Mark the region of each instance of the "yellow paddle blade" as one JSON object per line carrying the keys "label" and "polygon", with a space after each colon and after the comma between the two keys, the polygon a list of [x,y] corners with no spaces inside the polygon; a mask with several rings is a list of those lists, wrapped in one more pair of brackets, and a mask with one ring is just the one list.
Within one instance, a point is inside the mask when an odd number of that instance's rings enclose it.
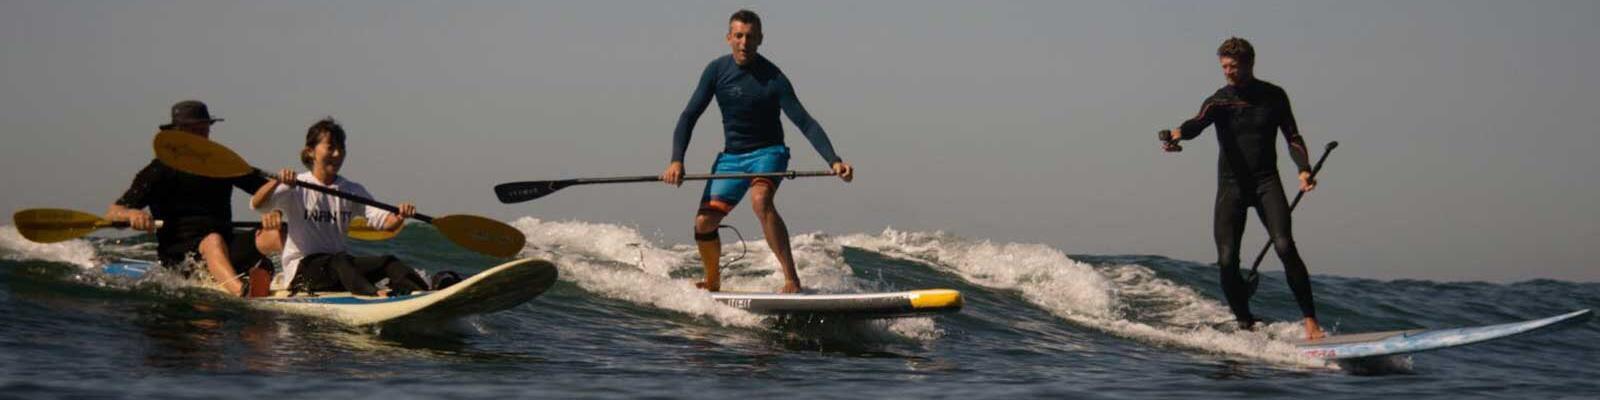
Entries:
{"label": "yellow paddle blade", "polygon": [[153,145],[157,159],[170,167],[191,174],[216,178],[228,178],[241,176],[252,173],[254,169],[238,155],[224,146],[197,135],[179,131],[168,130],[157,133]]}
{"label": "yellow paddle blade", "polygon": [[434,219],[432,223],[444,236],[460,246],[472,251],[496,257],[513,257],[523,249],[527,238],[519,231],[502,222],[482,217],[469,215],[448,215]]}
{"label": "yellow paddle blade", "polygon": [[372,228],[365,217],[356,217],[351,222],[347,235],[349,238],[366,241],[381,241],[388,240],[396,236],[400,230],[403,230],[404,223],[401,227],[402,228],[392,232]]}
{"label": "yellow paddle blade", "polygon": [[110,226],[110,222],[96,215],[78,211],[61,209],[26,209],[14,213],[13,222],[23,237],[29,240],[40,243],[54,243],[82,237],[98,229]]}

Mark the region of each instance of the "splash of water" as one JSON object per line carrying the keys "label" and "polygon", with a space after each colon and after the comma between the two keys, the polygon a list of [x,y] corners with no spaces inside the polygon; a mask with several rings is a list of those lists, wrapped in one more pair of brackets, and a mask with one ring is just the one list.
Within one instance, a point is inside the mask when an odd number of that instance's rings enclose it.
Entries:
{"label": "splash of water", "polygon": [[[523,254],[551,259],[563,268],[562,278],[572,281],[587,291],[603,296],[706,318],[728,326],[759,327],[765,318],[716,302],[693,285],[701,268],[697,251],[693,246],[677,245],[667,248],[658,247],[631,228],[617,225],[576,221],[545,221],[527,216],[512,223],[529,238]],[[827,293],[842,293],[872,291],[872,283],[853,276],[853,269],[844,261],[842,247],[825,234],[806,234],[792,237],[792,249],[797,270],[808,290]],[[783,286],[783,280],[776,259],[763,241],[724,242],[723,253],[729,255],[749,250],[749,255],[723,267],[723,290],[767,292]],[[902,337],[917,340],[930,340],[943,334],[928,318],[911,318],[872,324]]]}
{"label": "splash of water", "polygon": [[36,260],[65,263],[79,266],[85,268],[92,268],[95,264],[97,253],[93,245],[85,240],[77,239],[48,244],[32,242],[21,236],[16,226],[0,226],[0,256],[12,260]]}
{"label": "splash of water", "polygon": [[1273,323],[1256,332],[1223,331],[1212,327],[1210,321],[1229,320],[1230,314],[1215,301],[1179,284],[1157,277],[1148,267],[1137,265],[1093,266],[1073,260],[1060,251],[1041,244],[997,243],[962,239],[942,232],[901,232],[890,228],[877,235],[856,234],[839,238],[840,244],[929,265],[983,287],[1019,291],[1026,300],[1065,320],[1114,335],[1157,345],[1180,347],[1218,354],[1248,357],[1286,364],[1313,367],[1325,366],[1322,361],[1301,356],[1292,345],[1272,338],[1303,334],[1294,323]]}

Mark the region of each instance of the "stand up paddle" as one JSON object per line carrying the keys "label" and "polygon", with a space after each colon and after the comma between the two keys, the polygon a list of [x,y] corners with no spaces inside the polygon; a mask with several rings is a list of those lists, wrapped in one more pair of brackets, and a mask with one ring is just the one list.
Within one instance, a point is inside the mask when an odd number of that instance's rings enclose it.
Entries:
{"label": "stand up paddle", "polygon": [[[162,131],[156,135],[153,146],[157,157],[162,163],[178,170],[197,175],[218,178],[229,178],[250,175],[256,175],[268,179],[276,178],[251,166],[227,147],[199,136],[177,131]],[[526,239],[522,233],[514,228],[501,222],[483,217],[470,215],[448,215],[437,218],[418,213],[411,217],[434,225],[446,238],[468,250],[496,257],[513,257],[524,247]],[[297,182],[299,187],[319,192],[398,214],[398,207],[307,182]]]}
{"label": "stand up paddle", "polygon": [[[567,187],[577,185],[594,184],[649,182],[661,181],[660,176],[632,176],[624,177],[585,178],[558,180],[513,182],[496,185],[494,191],[501,202],[507,204],[523,202],[540,198]],[[695,174],[685,175],[682,179],[686,181],[694,180],[770,178],[784,178],[791,179],[801,177],[834,176],[834,171],[784,171],[786,172],[760,173],[707,174]]]}
{"label": "stand up paddle", "polygon": [[[1272,248],[1273,243],[1269,240],[1259,252],[1252,266],[1252,268],[1245,278],[1248,284],[1246,298],[1253,297],[1257,290],[1260,280],[1260,275],[1258,270],[1268,250]],[[1313,180],[1322,169],[1323,165],[1331,151],[1337,147],[1339,143],[1336,140],[1327,144],[1323,153],[1310,173],[1310,176]],[[1306,191],[1299,191],[1290,205],[1290,212],[1293,211],[1306,193]]]}
{"label": "stand up paddle", "polygon": [[[22,236],[27,239],[39,243],[54,243],[82,237],[100,229],[111,228],[130,228],[129,222],[112,222],[94,214],[74,210],[60,209],[24,209],[13,214],[13,222]],[[370,228],[364,217],[356,217],[351,223],[348,236],[354,239],[368,241],[379,241],[391,239],[398,233]],[[231,222],[231,226],[237,228],[260,228],[260,222]],[[158,229],[164,222],[157,220],[155,224]]]}

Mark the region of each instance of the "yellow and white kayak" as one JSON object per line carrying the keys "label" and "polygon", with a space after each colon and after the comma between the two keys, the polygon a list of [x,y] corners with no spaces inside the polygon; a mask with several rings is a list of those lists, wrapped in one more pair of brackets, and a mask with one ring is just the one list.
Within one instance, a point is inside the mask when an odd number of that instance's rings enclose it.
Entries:
{"label": "yellow and white kayak", "polygon": [[[419,292],[406,295],[387,297],[363,296],[340,292],[294,293],[287,291],[277,291],[269,296],[247,299],[252,306],[298,314],[323,317],[354,325],[398,323],[439,322],[503,310],[522,304],[542,294],[556,282],[559,273],[553,263],[540,259],[528,258],[509,262],[478,273],[442,290]],[[109,275],[133,278],[140,278],[158,266],[153,262],[136,260],[121,260],[103,265],[101,270]]]}

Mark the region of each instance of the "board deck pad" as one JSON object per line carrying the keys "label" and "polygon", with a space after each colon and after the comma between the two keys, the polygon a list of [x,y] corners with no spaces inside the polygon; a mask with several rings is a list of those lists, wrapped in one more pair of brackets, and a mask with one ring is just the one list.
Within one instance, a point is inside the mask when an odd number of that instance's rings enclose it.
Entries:
{"label": "board deck pad", "polygon": [[711,293],[712,298],[724,304],[758,314],[795,316],[800,315],[822,315],[849,318],[893,318],[922,316],[959,311],[964,304],[959,291],[947,289],[926,289],[900,292],[849,294],[786,294],[764,293],[721,292]]}
{"label": "board deck pad", "polygon": [[[555,284],[558,276],[557,267],[548,261],[528,258],[508,262],[473,275],[443,290],[419,292],[407,295],[387,297],[362,296],[344,292],[291,293],[287,291],[277,291],[266,297],[253,298],[246,300],[254,307],[274,309],[292,313],[324,317],[355,325],[405,323],[443,322],[468,316],[504,310],[524,303],[538,296]],[[120,260],[105,265],[100,269],[108,275],[129,278],[141,278],[157,266],[152,262],[136,260]]]}
{"label": "board deck pad", "polygon": [[1404,354],[1468,345],[1512,336],[1538,330],[1592,315],[1591,310],[1585,309],[1546,318],[1510,323],[1473,327],[1434,329],[1415,329],[1331,336],[1317,341],[1290,340],[1305,356],[1330,360],[1344,360]]}

